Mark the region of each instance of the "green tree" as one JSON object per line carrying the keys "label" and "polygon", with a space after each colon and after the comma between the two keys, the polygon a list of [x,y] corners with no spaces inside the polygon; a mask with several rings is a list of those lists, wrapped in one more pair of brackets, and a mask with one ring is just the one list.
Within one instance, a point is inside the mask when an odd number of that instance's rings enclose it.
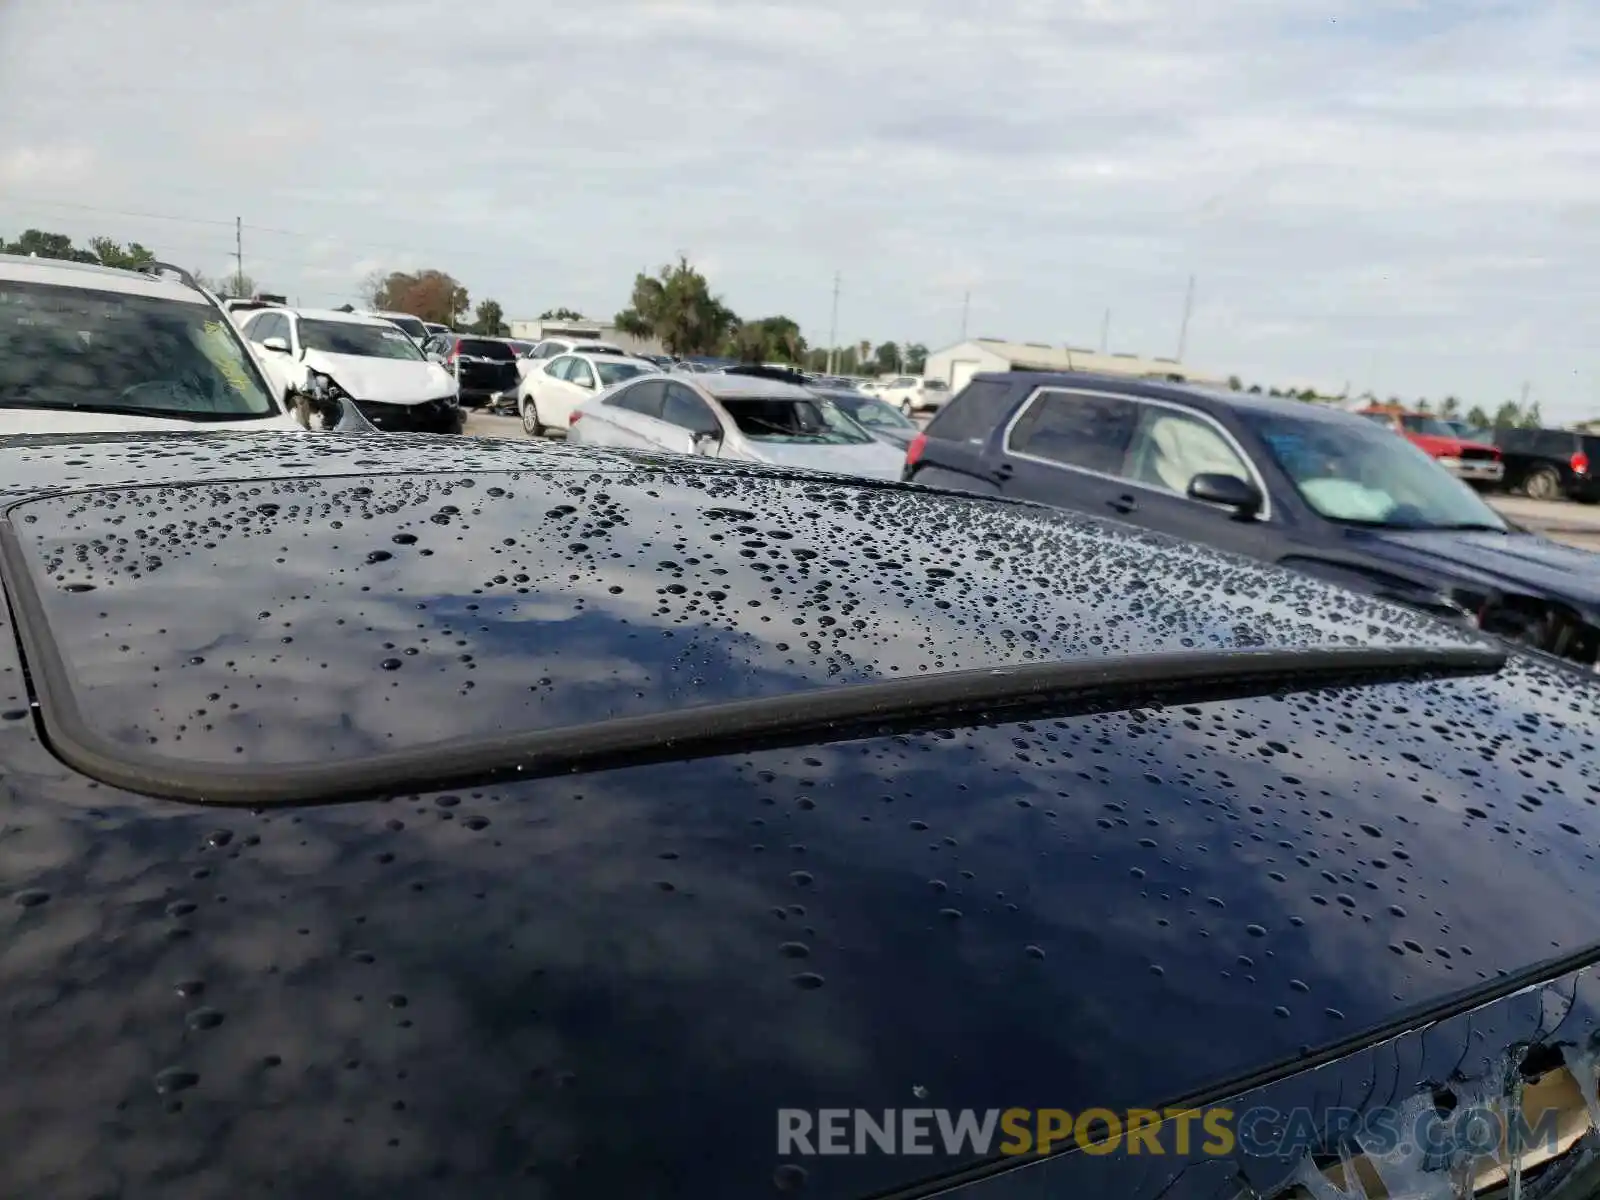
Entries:
{"label": "green tree", "polygon": [[102,236],[89,239],[89,245],[94,255],[102,265],[115,268],[133,269],[156,260],[153,252],[139,243],[131,241],[125,249],[110,238]]}
{"label": "green tree", "polygon": [[583,314],[573,309],[565,307],[560,307],[553,309],[549,309],[540,314],[540,321],[582,321],[586,320]]}
{"label": "green tree", "polygon": [[1261,395],[1263,390],[1259,384],[1251,384],[1247,390],[1251,394]]}
{"label": "green tree", "polygon": [[1316,390],[1311,387],[1304,387],[1298,394],[1298,399],[1305,402],[1316,402],[1318,398]]}
{"label": "green tree", "polygon": [[713,354],[723,347],[737,321],[736,314],[712,293],[705,277],[691,266],[686,258],[681,256],[677,264],[663,266],[654,277],[641,272],[636,278],[630,307],[618,313],[614,321],[618,329],[633,336],[658,338],[668,353],[676,355]]}
{"label": "green tree", "polygon": [[892,374],[898,371],[901,357],[899,346],[892,342],[885,342],[878,345],[872,353],[872,365],[877,374]]}
{"label": "green tree", "polygon": [[1516,402],[1508,400],[1502,403],[1496,411],[1493,420],[1493,427],[1498,429],[1517,428],[1522,422],[1522,413],[1520,407]]}
{"label": "green tree", "polygon": [[1229,389],[1235,392],[1243,391],[1243,386],[1242,381],[1238,375],[1229,375],[1227,383]]}
{"label": "green tree", "polygon": [[75,247],[69,236],[28,228],[15,242],[7,243],[0,239],[0,250],[6,253],[23,256],[36,255],[41,258],[88,263],[93,263],[98,260],[92,251]]}
{"label": "green tree", "polygon": [[904,347],[904,357],[906,370],[911,373],[921,375],[925,370],[929,352],[927,347],[920,343],[910,343]]}
{"label": "green tree", "polygon": [[1468,412],[1465,418],[1470,425],[1480,429],[1489,428],[1492,424],[1492,419],[1481,405],[1474,405]]}
{"label": "green tree", "polygon": [[1274,397],[1280,397],[1282,394],[1277,386],[1273,385],[1268,388],[1267,395]]}
{"label": "green tree", "polygon": [[491,298],[479,302],[476,308],[472,331],[483,335],[499,337],[509,335],[509,328],[504,324],[502,308],[499,303]]}
{"label": "green tree", "polygon": [[1460,412],[1460,402],[1454,395],[1447,395],[1440,404],[1439,415],[1446,419],[1456,419]]}
{"label": "green tree", "polygon": [[1544,423],[1540,403],[1535,400],[1523,414],[1520,422],[1521,428],[1534,429],[1542,428]]}
{"label": "green tree", "polygon": [[739,322],[731,332],[728,341],[727,351],[744,362],[753,363],[776,361],[800,364],[807,360],[806,343],[797,323],[793,319],[780,315],[747,322]]}
{"label": "green tree", "polygon": [[1416,402],[1415,409],[1416,412],[1429,415],[1432,411],[1431,402],[1425,398],[1421,398]]}

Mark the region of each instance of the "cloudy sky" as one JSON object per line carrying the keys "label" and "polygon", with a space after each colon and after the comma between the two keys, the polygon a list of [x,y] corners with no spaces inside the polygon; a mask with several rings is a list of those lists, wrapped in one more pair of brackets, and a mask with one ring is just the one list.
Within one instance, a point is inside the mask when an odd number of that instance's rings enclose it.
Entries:
{"label": "cloudy sky", "polygon": [[441,267],[518,318],[561,304],[606,316],[625,304],[634,273],[686,253],[741,315],[791,314],[815,343],[828,339],[834,271],[842,272],[839,340],[959,341],[967,292],[971,335],[1096,346],[1109,309],[1111,350],[1174,354],[1190,275],[1197,280],[1186,358],[1257,381],[1497,403],[1527,388],[1551,417],[1600,416],[1600,316],[1593,303],[1600,234],[1600,4],[1560,0],[1005,0],[992,6],[909,0],[587,0],[581,5],[340,0],[247,5],[229,0],[0,0],[0,235],[30,227],[145,242],[167,258],[214,273],[231,270],[235,216],[243,218],[246,273],[311,305],[345,301],[374,268]]}

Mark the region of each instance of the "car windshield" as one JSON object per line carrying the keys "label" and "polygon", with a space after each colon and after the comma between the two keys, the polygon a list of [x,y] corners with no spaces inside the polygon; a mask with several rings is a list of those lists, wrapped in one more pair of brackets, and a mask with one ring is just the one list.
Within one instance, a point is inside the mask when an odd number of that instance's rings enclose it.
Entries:
{"label": "car windshield", "polygon": [[1458,436],[1457,431],[1442,419],[1420,414],[1408,414],[1401,418],[1402,426],[1409,432],[1433,436],[1454,438]]}
{"label": "car windshield", "polygon": [[503,361],[515,361],[517,354],[507,343],[488,339],[480,339],[462,338],[458,345],[458,352],[460,356]]}
{"label": "car windshield", "polygon": [[655,373],[654,368],[643,363],[637,362],[595,360],[591,363],[599,376],[602,386],[609,386],[642,374]]}
{"label": "car windshield", "polygon": [[744,437],[757,442],[813,444],[860,444],[872,442],[871,436],[829,400],[821,398],[730,398],[719,399]]}
{"label": "car windshield", "polygon": [[889,428],[916,431],[919,427],[894,407],[876,398],[864,395],[833,395],[828,398],[860,425],[869,428]]}
{"label": "car windshield", "polygon": [[199,421],[263,419],[279,412],[264,380],[227,316],[206,304],[128,294],[0,281],[0,407],[96,411]]}
{"label": "car windshield", "polygon": [[323,320],[303,320],[299,324],[300,340],[305,349],[331,354],[422,361],[424,357],[413,341],[403,332],[385,325]]}
{"label": "car windshield", "polygon": [[1323,517],[1334,521],[1389,528],[1419,529],[1480,528],[1505,531],[1505,523],[1476,493],[1407,440],[1360,423],[1245,412],[1243,416],[1309,506]]}

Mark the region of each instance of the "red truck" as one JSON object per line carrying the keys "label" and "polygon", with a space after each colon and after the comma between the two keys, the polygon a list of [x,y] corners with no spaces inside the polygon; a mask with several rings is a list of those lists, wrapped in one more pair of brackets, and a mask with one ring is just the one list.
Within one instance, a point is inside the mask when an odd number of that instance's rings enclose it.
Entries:
{"label": "red truck", "polygon": [[1494,446],[1462,440],[1453,429],[1439,418],[1426,414],[1409,412],[1393,406],[1371,406],[1361,411],[1360,415],[1405,437],[1458,477],[1482,490],[1490,490],[1499,485],[1504,477],[1504,466],[1499,449]]}

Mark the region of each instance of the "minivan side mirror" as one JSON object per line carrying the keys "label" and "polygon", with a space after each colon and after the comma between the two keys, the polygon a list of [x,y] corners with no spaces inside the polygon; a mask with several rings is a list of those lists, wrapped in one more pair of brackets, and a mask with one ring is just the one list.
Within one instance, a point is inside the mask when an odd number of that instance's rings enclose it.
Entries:
{"label": "minivan side mirror", "polygon": [[721,431],[702,430],[694,432],[693,437],[695,452],[699,454],[707,454],[711,447],[720,445],[723,439]]}
{"label": "minivan side mirror", "polygon": [[1264,498],[1260,490],[1252,483],[1232,474],[1218,473],[1203,473],[1193,476],[1186,493],[1191,499],[1232,509],[1238,519],[1249,519],[1257,515],[1263,506]]}

